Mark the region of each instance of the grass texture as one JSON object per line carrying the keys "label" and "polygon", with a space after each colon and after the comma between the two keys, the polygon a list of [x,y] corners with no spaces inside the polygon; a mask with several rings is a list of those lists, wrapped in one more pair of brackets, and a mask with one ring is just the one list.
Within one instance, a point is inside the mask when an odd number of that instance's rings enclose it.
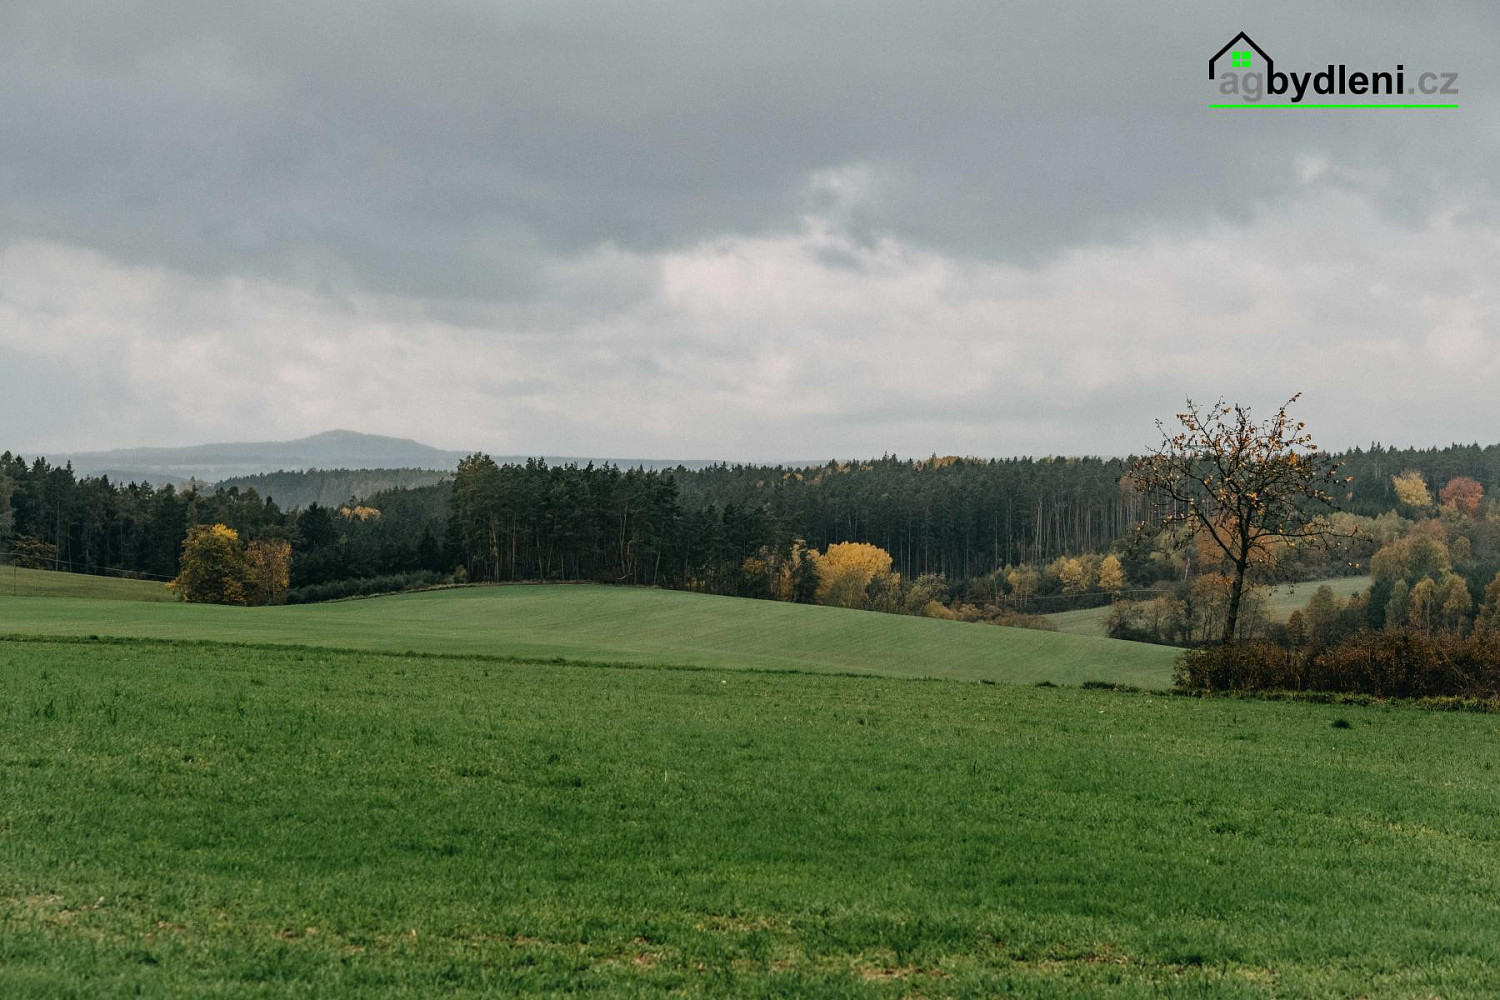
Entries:
{"label": "grass texture", "polygon": [[0,596],[0,633],[132,637],[310,645],[403,652],[463,653],[505,657],[872,674],[1031,683],[1100,681],[1162,688],[1170,686],[1176,649],[1106,639],[814,606],[625,587],[542,585],[460,588],[325,604],[262,608]]}
{"label": "grass texture", "polygon": [[15,1000],[58,997],[743,997],[1478,998],[1500,993],[1500,796],[1496,795],[1500,718],[1392,708],[1190,699],[1146,693],[802,674],[502,663],[483,659],[159,643],[0,641],[0,995]]}

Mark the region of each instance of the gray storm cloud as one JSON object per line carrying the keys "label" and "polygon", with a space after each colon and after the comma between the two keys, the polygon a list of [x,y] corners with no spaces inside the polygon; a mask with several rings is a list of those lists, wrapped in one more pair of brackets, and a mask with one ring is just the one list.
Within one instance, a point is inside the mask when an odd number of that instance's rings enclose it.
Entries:
{"label": "gray storm cloud", "polygon": [[[366,4],[8,4],[0,14],[0,287],[1,447],[85,447],[300,434],[343,425],[494,451],[764,458],[841,454],[1129,450],[1183,394],[1247,393],[1260,403],[1305,388],[1320,431],[1335,443],[1493,438],[1500,411],[1483,387],[1495,375],[1496,113],[1484,62],[1500,33],[1494,8],[1477,3],[1417,14],[1395,5],[1313,17],[1302,7],[1156,9],[965,4]],[[1207,55],[1243,27],[1291,64],[1408,62],[1463,70],[1463,109],[1453,114],[1210,114],[1200,78]],[[1467,392],[1469,419],[1458,423],[1444,397]]]}

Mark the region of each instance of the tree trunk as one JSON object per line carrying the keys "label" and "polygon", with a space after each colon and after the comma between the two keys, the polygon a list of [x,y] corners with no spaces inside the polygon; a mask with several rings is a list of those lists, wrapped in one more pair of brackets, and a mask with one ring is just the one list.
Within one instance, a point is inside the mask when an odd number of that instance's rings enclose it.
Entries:
{"label": "tree trunk", "polygon": [[1244,560],[1236,563],[1229,604],[1227,613],[1223,640],[1225,644],[1232,642],[1235,636],[1243,591],[1247,564]]}

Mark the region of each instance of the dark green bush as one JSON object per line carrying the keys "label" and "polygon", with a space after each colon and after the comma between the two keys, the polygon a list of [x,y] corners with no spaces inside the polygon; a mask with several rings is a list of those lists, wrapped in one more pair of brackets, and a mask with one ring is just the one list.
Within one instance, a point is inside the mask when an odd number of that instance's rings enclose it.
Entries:
{"label": "dark green bush", "polygon": [[286,603],[291,604],[315,603],[353,597],[368,596],[420,589],[452,582],[451,576],[428,571],[415,571],[406,573],[336,580],[294,588],[287,592]]}

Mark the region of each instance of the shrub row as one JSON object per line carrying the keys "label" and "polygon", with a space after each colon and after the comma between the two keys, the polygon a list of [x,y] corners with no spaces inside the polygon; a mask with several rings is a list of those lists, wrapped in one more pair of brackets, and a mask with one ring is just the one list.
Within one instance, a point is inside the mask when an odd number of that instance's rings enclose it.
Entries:
{"label": "shrub row", "polygon": [[1328,645],[1289,649],[1269,643],[1241,643],[1190,650],[1179,660],[1175,677],[1178,688],[1187,691],[1316,691],[1372,695],[1381,698],[1424,698],[1451,697],[1492,699],[1500,697],[1500,632],[1486,631],[1466,636],[1404,629],[1357,633]]}
{"label": "shrub row", "polygon": [[315,603],[352,597],[367,596],[419,589],[452,582],[451,576],[429,571],[415,571],[405,573],[336,580],[294,588],[287,592],[286,603],[291,604]]}

